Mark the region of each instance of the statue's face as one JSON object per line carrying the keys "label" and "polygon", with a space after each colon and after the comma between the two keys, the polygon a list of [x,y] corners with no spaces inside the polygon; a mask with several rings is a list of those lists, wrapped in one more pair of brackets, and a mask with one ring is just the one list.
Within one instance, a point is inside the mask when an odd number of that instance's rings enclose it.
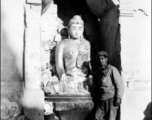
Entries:
{"label": "statue's face", "polygon": [[99,58],[101,66],[104,67],[108,64],[107,63],[108,59],[103,56],[100,56]]}
{"label": "statue's face", "polygon": [[84,29],[83,25],[79,24],[72,24],[70,28],[69,29],[69,33],[71,38],[74,39],[78,39],[83,36],[83,33]]}

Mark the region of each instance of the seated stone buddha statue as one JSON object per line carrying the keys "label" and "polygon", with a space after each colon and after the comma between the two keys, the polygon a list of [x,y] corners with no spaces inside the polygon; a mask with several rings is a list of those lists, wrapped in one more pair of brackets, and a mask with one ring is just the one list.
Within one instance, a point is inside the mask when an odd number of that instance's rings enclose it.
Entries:
{"label": "seated stone buddha statue", "polygon": [[76,15],[70,21],[68,25],[68,38],[61,41],[57,44],[55,52],[55,66],[58,78],[54,77],[50,78],[50,81],[47,83],[44,91],[48,93],[55,94],[65,94],[69,95],[73,94],[78,95],[83,95],[90,94],[88,85],[90,80],[91,74],[90,76],[91,71],[90,58],[90,43],[86,40],[85,40],[83,36],[84,28],[84,23],[80,16]]}
{"label": "seated stone buddha statue", "polygon": [[84,23],[80,16],[76,15],[70,21],[68,25],[68,32],[69,36],[68,39],[65,39],[59,42],[56,48],[55,58],[56,66],[57,73],[60,81],[64,82],[67,89],[66,88],[66,92],[69,92],[79,94],[88,94],[88,90],[87,81],[89,76],[87,71],[90,70],[91,66],[90,65],[90,43],[86,40],[85,40],[83,36],[84,28]]}

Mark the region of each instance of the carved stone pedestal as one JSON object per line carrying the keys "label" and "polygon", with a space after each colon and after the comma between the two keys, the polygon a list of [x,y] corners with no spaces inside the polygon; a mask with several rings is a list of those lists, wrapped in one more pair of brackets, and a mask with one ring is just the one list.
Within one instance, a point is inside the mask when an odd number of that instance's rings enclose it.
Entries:
{"label": "carved stone pedestal", "polygon": [[45,120],[86,120],[86,118],[89,114],[93,108],[94,104],[93,105],[92,99],[90,95],[83,96],[77,95],[47,95],[45,99],[45,100],[49,102],[53,102],[54,106],[54,113],[56,114],[53,114],[45,116]]}

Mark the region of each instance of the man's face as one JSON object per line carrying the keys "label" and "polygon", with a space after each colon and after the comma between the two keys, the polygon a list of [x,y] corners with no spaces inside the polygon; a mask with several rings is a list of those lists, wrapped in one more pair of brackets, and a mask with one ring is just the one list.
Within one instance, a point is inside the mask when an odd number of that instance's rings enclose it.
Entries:
{"label": "man's face", "polygon": [[79,39],[83,34],[84,29],[83,25],[79,24],[72,24],[69,30],[69,32],[70,36],[74,39]]}
{"label": "man's face", "polygon": [[99,58],[101,66],[104,67],[107,65],[107,61],[108,59],[103,56],[100,56]]}

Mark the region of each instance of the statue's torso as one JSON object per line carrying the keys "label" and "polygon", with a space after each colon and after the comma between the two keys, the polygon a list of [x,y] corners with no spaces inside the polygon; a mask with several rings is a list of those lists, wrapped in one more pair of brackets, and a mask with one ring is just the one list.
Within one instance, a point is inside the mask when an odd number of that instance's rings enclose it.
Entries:
{"label": "statue's torso", "polygon": [[[88,89],[87,82],[86,82],[88,79],[86,75],[82,71],[82,66],[84,62],[89,62],[90,60],[90,45],[88,41],[84,40],[84,39],[77,42],[78,41],[71,41],[67,39],[64,39],[66,40],[62,40],[57,46],[56,61],[56,68],[58,72],[58,75],[62,77],[61,78],[60,81],[55,81],[51,83],[50,88],[53,88],[56,93],[61,94],[80,94],[84,95],[89,94]],[[67,74],[63,77],[61,76]],[[61,72],[64,71],[64,73]]]}
{"label": "statue's torso", "polygon": [[64,59],[66,72],[68,70],[76,69],[74,68],[81,69],[82,66],[85,61],[89,61],[90,60],[89,56],[90,58],[89,54],[90,50],[89,42],[85,40],[84,39],[80,41],[80,43],[75,42],[71,42],[71,41],[67,39],[65,40],[64,41],[64,46],[65,44],[64,51]]}

